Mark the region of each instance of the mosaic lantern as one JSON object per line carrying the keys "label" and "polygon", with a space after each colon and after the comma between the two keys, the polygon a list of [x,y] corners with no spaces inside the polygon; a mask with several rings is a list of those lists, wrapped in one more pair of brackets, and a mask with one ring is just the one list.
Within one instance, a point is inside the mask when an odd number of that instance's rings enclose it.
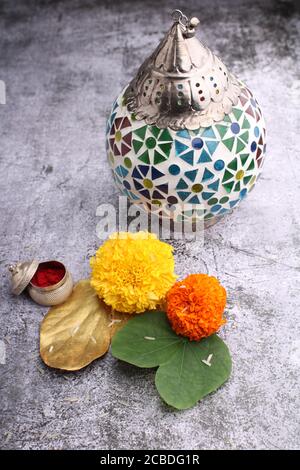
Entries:
{"label": "mosaic lantern", "polygon": [[174,24],[151,56],[142,64],[136,76],[123,91],[113,105],[107,128],[107,146],[108,158],[118,188],[134,203],[141,203],[150,211],[178,222],[203,219],[206,226],[215,222],[239,204],[254,187],[262,168],[265,152],[265,125],[261,110],[254,96],[247,86],[230,73],[221,60],[217,57],[195,37],[195,30],[199,22],[197,18],[188,19],[177,9],[173,14]]}

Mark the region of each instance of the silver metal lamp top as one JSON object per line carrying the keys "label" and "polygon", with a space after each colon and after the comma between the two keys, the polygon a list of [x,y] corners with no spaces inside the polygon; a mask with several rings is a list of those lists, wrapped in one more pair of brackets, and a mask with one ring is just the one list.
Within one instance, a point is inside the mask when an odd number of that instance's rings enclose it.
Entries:
{"label": "silver metal lamp top", "polygon": [[149,124],[156,125],[161,128],[169,127],[175,130],[184,129],[196,129],[200,127],[209,127],[213,122],[222,120],[225,114],[230,113],[232,106],[237,104],[240,89],[239,82],[227,69],[225,65],[205,46],[195,37],[196,26],[200,23],[197,18],[188,19],[180,10],[175,10],[172,15],[174,22],[169,31],[153,53],[141,66],[136,76],[130,83],[125,92],[125,102],[129,111],[135,113],[136,119],[143,119]]}

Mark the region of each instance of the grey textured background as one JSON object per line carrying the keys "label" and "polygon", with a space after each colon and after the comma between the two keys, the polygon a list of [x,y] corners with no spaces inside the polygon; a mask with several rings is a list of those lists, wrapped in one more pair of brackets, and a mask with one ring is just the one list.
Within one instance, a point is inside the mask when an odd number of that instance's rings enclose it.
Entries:
{"label": "grey textured background", "polygon": [[[300,250],[299,177],[299,77],[296,65],[299,52],[299,12],[294,1],[144,1],[120,2],[88,0],[28,2],[1,0],[0,5],[0,77],[7,85],[7,105],[0,105],[1,225],[1,255],[0,340],[6,349],[6,364],[0,364],[0,448],[31,449],[75,448],[210,449],[292,449],[299,448],[299,265]],[[170,11],[177,7],[200,16],[202,23],[198,34],[254,92],[264,111],[268,134],[268,153],[262,178],[250,197],[231,215],[205,233],[205,246],[195,242],[175,242],[177,271],[180,275],[200,271],[217,275],[228,291],[227,324],[222,334],[231,350],[234,363],[232,378],[225,386],[188,411],[175,412],[163,404],[154,387],[154,371],[145,371],[117,362],[110,354],[78,373],[66,374],[48,369],[40,360],[38,351],[39,323],[46,311],[23,296],[16,298],[9,293],[7,267],[10,262],[37,257],[42,260],[57,258],[64,261],[78,280],[89,275],[89,258],[100,243],[96,235],[96,207],[103,202],[117,200],[117,193],[106,160],[104,145],[105,118],[113,100],[170,24]]]}

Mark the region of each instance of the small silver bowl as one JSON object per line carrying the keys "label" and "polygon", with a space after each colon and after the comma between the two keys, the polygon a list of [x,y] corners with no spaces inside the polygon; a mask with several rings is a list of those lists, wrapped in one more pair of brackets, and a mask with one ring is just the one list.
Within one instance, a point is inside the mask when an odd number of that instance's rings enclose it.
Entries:
{"label": "small silver bowl", "polygon": [[[40,305],[49,306],[57,305],[65,302],[72,292],[73,288],[73,281],[71,273],[66,268],[63,263],[55,260],[40,263],[36,260],[17,264],[9,267],[12,275],[11,281],[12,285],[12,292],[17,295],[19,295],[26,289],[33,300]],[[32,280],[36,272],[41,264],[50,264],[52,263],[59,264],[65,271],[64,277],[57,283],[46,287],[40,287],[32,283]]]}

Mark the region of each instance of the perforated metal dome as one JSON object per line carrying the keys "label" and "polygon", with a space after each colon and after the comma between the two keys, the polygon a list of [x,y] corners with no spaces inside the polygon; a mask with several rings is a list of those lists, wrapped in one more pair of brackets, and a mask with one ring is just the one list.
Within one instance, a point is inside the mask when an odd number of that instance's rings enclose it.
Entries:
{"label": "perforated metal dome", "polygon": [[214,122],[222,120],[226,114],[230,113],[233,105],[237,104],[241,89],[237,79],[229,72],[224,64],[205,46],[195,37],[195,31],[199,22],[197,18],[188,19],[177,9],[173,14],[174,22],[169,31],[154,52],[141,66],[136,76],[129,85],[125,93],[125,102],[129,111],[135,113],[136,119],[140,120],[144,119],[148,124],[154,124],[161,128],[169,127],[175,130],[186,128],[191,129],[211,126]]}

